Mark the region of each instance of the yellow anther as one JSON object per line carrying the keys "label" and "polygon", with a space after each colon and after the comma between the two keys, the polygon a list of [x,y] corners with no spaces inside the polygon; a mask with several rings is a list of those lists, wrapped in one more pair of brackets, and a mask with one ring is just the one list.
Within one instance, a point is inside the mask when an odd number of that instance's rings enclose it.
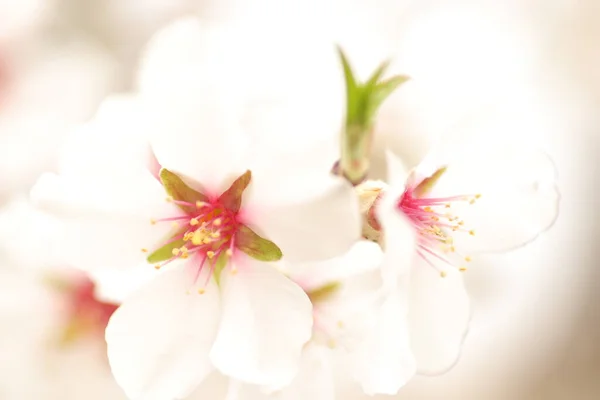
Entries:
{"label": "yellow anther", "polygon": [[154,268],[158,270],[162,267],[161,266],[160,264],[156,264],[155,266],[154,264]]}
{"label": "yellow anther", "polygon": [[447,276],[447,272],[445,271],[441,271],[440,274],[441,277],[444,278]]}
{"label": "yellow anther", "polygon": [[464,221],[459,221],[458,224],[459,226],[463,226],[464,225]]}
{"label": "yellow anther", "polygon": [[172,248],[172,253],[174,256],[178,256],[180,253],[180,249],[178,248],[174,248],[173,250]]}
{"label": "yellow anther", "polygon": [[208,203],[200,201],[196,201],[196,206],[197,208],[201,208],[207,205],[208,205]]}
{"label": "yellow anther", "polygon": [[167,196],[166,199],[167,202],[173,202],[173,200],[174,200],[172,196]]}
{"label": "yellow anther", "polygon": [[213,225],[218,226],[219,226],[223,223],[222,222],[221,218],[218,218],[213,221]]}
{"label": "yellow anther", "polygon": [[467,268],[463,266],[464,267],[460,267],[459,270],[460,272],[464,272],[467,271]]}
{"label": "yellow anther", "polygon": [[227,249],[226,251],[226,255],[228,256],[232,256],[233,254],[233,253],[232,249]]}
{"label": "yellow anther", "polygon": [[451,246],[450,249],[451,252],[455,252],[455,246]]}
{"label": "yellow anther", "polygon": [[422,209],[426,212],[433,212],[432,208],[428,206],[427,206]]}
{"label": "yellow anther", "polygon": [[193,226],[195,226],[199,224],[199,222],[197,218],[192,218],[190,221],[190,225]]}
{"label": "yellow anther", "polygon": [[439,222],[439,218],[436,216],[432,216],[431,219],[437,222],[438,220]]}
{"label": "yellow anther", "polygon": [[232,274],[230,275],[236,275],[238,272],[237,268],[232,268],[230,273]]}
{"label": "yellow anther", "polygon": [[179,226],[178,222],[173,222],[172,221],[171,226],[175,228],[179,227]]}
{"label": "yellow anther", "polygon": [[449,203],[447,204],[445,204],[445,208],[451,208],[451,204]]}
{"label": "yellow anther", "polygon": [[345,325],[344,326],[343,320],[342,322],[341,320],[337,322],[337,326],[339,329],[343,329]]}
{"label": "yellow anther", "polygon": [[469,202],[470,205],[471,203],[471,205],[475,203],[475,199],[471,199]]}
{"label": "yellow anther", "polygon": [[205,293],[205,289],[201,288],[198,290],[198,294],[202,295],[203,294]]}
{"label": "yellow anther", "polygon": [[219,238],[220,236],[220,232],[218,231],[214,232],[212,232],[210,236],[213,238]]}
{"label": "yellow anther", "polygon": [[150,222],[153,226],[154,225],[158,222],[154,219],[151,219]]}
{"label": "yellow anther", "polygon": [[447,237],[445,240],[445,243],[448,244],[453,244],[453,239],[451,237]]}
{"label": "yellow anther", "polygon": [[206,232],[204,229],[200,228],[193,232],[192,237],[191,239],[193,244],[197,246],[203,244],[205,239],[206,239]]}
{"label": "yellow anther", "polygon": [[185,259],[189,258],[189,254],[187,253],[183,253],[180,257],[181,259]]}
{"label": "yellow anther", "polygon": [[472,237],[473,236],[475,235],[475,231],[474,230],[470,230],[469,233]]}
{"label": "yellow anther", "polygon": [[475,197],[477,199],[481,198],[482,195],[480,194],[476,194]]}
{"label": "yellow anther", "polygon": [[332,349],[336,348],[337,344],[335,340],[334,339],[330,339],[329,341],[328,339],[327,346]]}
{"label": "yellow anther", "polygon": [[209,259],[211,259],[215,256],[215,252],[213,251],[207,251],[207,253],[206,254]]}
{"label": "yellow anther", "polygon": [[453,226],[452,229],[454,231],[456,231],[460,228],[457,226]]}
{"label": "yellow anther", "polygon": [[473,259],[469,256],[466,256],[465,259],[466,262],[471,262],[472,260]]}
{"label": "yellow anther", "polygon": [[144,248],[143,248],[140,250],[144,253],[147,253],[148,251],[148,249]]}

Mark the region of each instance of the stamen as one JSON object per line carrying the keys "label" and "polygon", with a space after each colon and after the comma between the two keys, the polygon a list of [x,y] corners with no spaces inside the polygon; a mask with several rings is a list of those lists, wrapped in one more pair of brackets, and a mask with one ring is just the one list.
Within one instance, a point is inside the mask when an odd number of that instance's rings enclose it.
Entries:
{"label": "stamen", "polygon": [[417,252],[422,259],[439,272],[442,277],[447,276],[447,270],[441,270],[432,260],[436,259],[447,265],[460,271],[467,271],[464,266],[458,266],[464,262],[470,262],[471,258],[460,253],[455,247],[453,236],[454,232],[461,234],[475,235],[475,230],[465,227],[465,223],[457,213],[442,212],[442,209],[452,208],[453,203],[459,202],[473,204],[480,198],[481,194],[431,198],[413,197],[414,188],[407,188],[398,201],[398,208],[407,216],[418,235],[418,247]]}

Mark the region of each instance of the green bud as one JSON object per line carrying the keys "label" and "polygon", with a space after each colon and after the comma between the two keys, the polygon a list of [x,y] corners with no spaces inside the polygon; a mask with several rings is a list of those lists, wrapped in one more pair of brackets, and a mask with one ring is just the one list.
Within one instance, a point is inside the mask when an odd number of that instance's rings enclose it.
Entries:
{"label": "green bud", "polygon": [[342,136],[342,153],[340,161],[340,172],[353,184],[359,184],[367,175],[375,122],[378,110],[386,99],[402,84],[410,78],[403,76],[395,76],[385,80],[381,80],[389,65],[389,61],[382,63],[379,67],[365,83],[358,83],[347,58],[342,50],[338,48],[339,55],[343,68],[346,87],[346,99],[347,103],[345,127]]}

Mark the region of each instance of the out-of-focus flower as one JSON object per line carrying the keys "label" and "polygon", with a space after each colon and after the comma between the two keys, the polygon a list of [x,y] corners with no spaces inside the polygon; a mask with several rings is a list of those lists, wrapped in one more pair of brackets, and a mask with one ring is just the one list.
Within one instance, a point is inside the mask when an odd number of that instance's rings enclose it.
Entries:
{"label": "out-of-focus flower", "polygon": [[9,0],[0,0],[0,49],[5,43],[9,41],[21,40],[25,37],[36,34],[43,25],[52,15],[53,8],[55,5],[55,0],[26,0],[18,2],[14,2]]}
{"label": "out-of-focus flower", "polygon": [[[106,334],[110,364],[117,380],[131,398],[167,398],[187,396],[214,368],[241,381],[277,388],[289,384],[297,372],[301,349],[311,336],[312,321],[311,302],[302,289],[270,263],[282,258],[282,263],[323,260],[345,253],[360,236],[360,216],[354,191],[344,180],[328,175],[338,132],[331,129],[330,114],[321,122],[319,102],[312,103],[311,80],[303,92],[265,92],[273,97],[256,102],[255,74],[231,76],[220,70],[247,49],[235,44],[227,26],[202,30],[195,20],[184,20],[165,30],[152,43],[141,77],[141,95],[107,102],[87,129],[74,135],[67,146],[58,175],[46,174],[35,187],[32,195],[41,204],[59,213],[66,221],[65,239],[75,265],[86,268],[133,267],[144,258],[157,265],[156,277],[126,298],[109,323]],[[276,79],[263,70],[269,70],[262,64],[262,76]]]}
{"label": "out-of-focus flower", "polygon": [[74,126],[89,117],[105,94],[111,89],[114,67],[112,60],[102,50],[85,41],[60,42],[44,39],[41,43],[33,42],[13,48],[0,46],[0,166],[0,200],[15,192],[28,190],[42,172],[54,168],[59,147],[67,134]]}
{"label": "out-of-focus flower", "polygon": [[94,298],[93,285],[81,272],[69,269],[48,271],[14,270],[3,268],[0,308],[2,361],[0,367],[4,378],[0,384],[0,393],[5,399],[70,398],[125,398],[110,374],[106,358],[106,347],[103,338],[103,331],[109,316],[117,305],[99,302]]}

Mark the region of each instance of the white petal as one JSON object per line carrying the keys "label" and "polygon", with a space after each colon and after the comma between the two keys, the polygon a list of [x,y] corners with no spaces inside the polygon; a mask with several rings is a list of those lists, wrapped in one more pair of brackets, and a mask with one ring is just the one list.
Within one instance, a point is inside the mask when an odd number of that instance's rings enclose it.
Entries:
{"label": "white petal", "polygon": [[138,97],[133,95],[115,95],[106,99],[101,105],[92,121],[82,127],[71,134],[62,149],[59,169],[61,174],[71,178],[85,181],[93,180],[97,184],[104,184],[109,185],[111,181],[123,179],[130,179],[133,174],[138,175],[148,168],[152,156]]}
{"label": "white petal", "polygon": [[[448,167],[446,173],[439,179],[430,196],[437,197],[460,195],[481,195],[480,199],[471,204],[465,201],[452,203],[451,212],[462,219],[467,232],[454,234],[455,247],[465,252],[496,251],[508,250],[528,243],[552,226],[558,215],[560,196],[556,182],[556,170],[553,161],[546,153],[529,145],[515,141],[486,139],[467,142],[452,148],[451,154],[445,153]],[[470,236],[468,230],[473,230],[475,234]]]}
{"label": "white petal", "polygon": [[233,88],[225,68],[232,63],[221,60],[225,54],[224,49],[229,41],[228,31],[206,26],[202,27],[200,21],[190,18],[178,21],[161,31],[151,42],[141,74],[141,86],[145,108],[149,121],[149,131],[153,149],[160,164],[167,169],[184,175],[202,185],[210,194],[217,196],[236,178],[244,172],[244,151],[247,147],[240,123],[241,113],[236,101],[238,96]]}
{"label": "white petal", "polygon": [[356,243],[347,253],[342,256],[325,261],[309,263],[282,263],[282,267],[287,275],[295,282],[299,283],[305,290],[308,290],[321,287],[329,283],[348,279],[371,271],[378,270],[381,265],[383,254],[379,245],[370,241],[363,240]]}
{"label": "white petal", "polygon": [[125,184],[116,191],[104,191],[102,185],[95,186],[92,182],[75,181],[51,174],[47,174],[42,176],[32,191],[31,196],[34,203],[44,209],[56,213],[65,222],[62,240],[69,246],[66,256],[73,265],[79,268],[91,269],[107,267],[122,268],[132,267],[145,260],[147,256],[141,249],[153,250],[166,241],[173,228],[167,223],[150,224],[151,219],[177,216],[182,212],[172,204],[165,201],[165,193],[160,183],[149,174],[141,176],[134,190]]}
{"label": "white petal", "polygon": [[447,276],[442,279],[438,271],[423,262],[415,265],[411,272],[411,279],[409,309],[409,320],[411,348],[416,359],[418,372],[422,374],[437,374],[445,372],[457,362],[468,327],[471,315],[469,299],[465,289],[461,273],[454,269],[447,271]]}
{"label": "white petal", "polygon": [[255,222],[255,228],[280,247],[286,260],[295,262],[323,260],[344,254],[360,238],[361,230],[361,219],[358,200],[352,188],[345,182],[336,178],[331,178],[323,191],[313,192],[301,199],[284,203],[250,205],[248,212]]}
{"label": "white petal", "polygon": [[312,306],[307,296],[302,289],[271,266],[240,255],[234,264],[238,274],[223,273],[223,314],[218,335],[211,353],[212,362],[222,373],[245,382],[274,387],[284,386],[290,382],[297,372],[302,348],[312,335]]}
{"label": "white petal", "polygon": [[113,314],[106,331],[109,361],[116,380],[130,398],[162,399],[185,398],[213,369],[208,356],[217,330],[220,311],[219,293],[216,284],[209,284],[204,294],[187,293],[193,282],[192,276],[184,265],[177,265],[171,270],[161,274],[126,300],[120,308]]}
{"label": "white petal", "polygon": [[103,268],[96,271],[90,271],[88,274],[95,284],[95,296],[100,300],[115,304],[120,304],[133,293],[157,277],[157,270],[149,265],[145,262],[137,266],[126,269],[119,269]]}
{"label": "white petal", "polygon": [[299,373],[290,385],[274,393],[268,393],[260,388],[259,386],[233,381],[228,391],[227,400],[304,400],[308,399],[315,400],[335,400],[335,394],[334,380],[328,353],[328,349],[313,345],[308,344],[303,352]]}
{"label": "white petal", "polygon": [[396,203],[405,187],[403,186],[390,186],[388,191],[384,193],[376,208],[377,217],[383,229],[383,239],[384,257],[381,269],[382,276],[385,286],[392,288],[398,285],[406,287],[410,269],[415,253],[416,244],[415,231],[409,221],[399,210]]}
{"label": "white petal", "polygon": [[355,355],[354,377],[361,385],[367,395],[381,394],[393,395],[413,377],[416,371],[416,364],[411,349],[409,337],[409,330],[406,317],[408,312],[407,293],[403,291],[393,291],[384,302],[374,317],[369,332]]}

